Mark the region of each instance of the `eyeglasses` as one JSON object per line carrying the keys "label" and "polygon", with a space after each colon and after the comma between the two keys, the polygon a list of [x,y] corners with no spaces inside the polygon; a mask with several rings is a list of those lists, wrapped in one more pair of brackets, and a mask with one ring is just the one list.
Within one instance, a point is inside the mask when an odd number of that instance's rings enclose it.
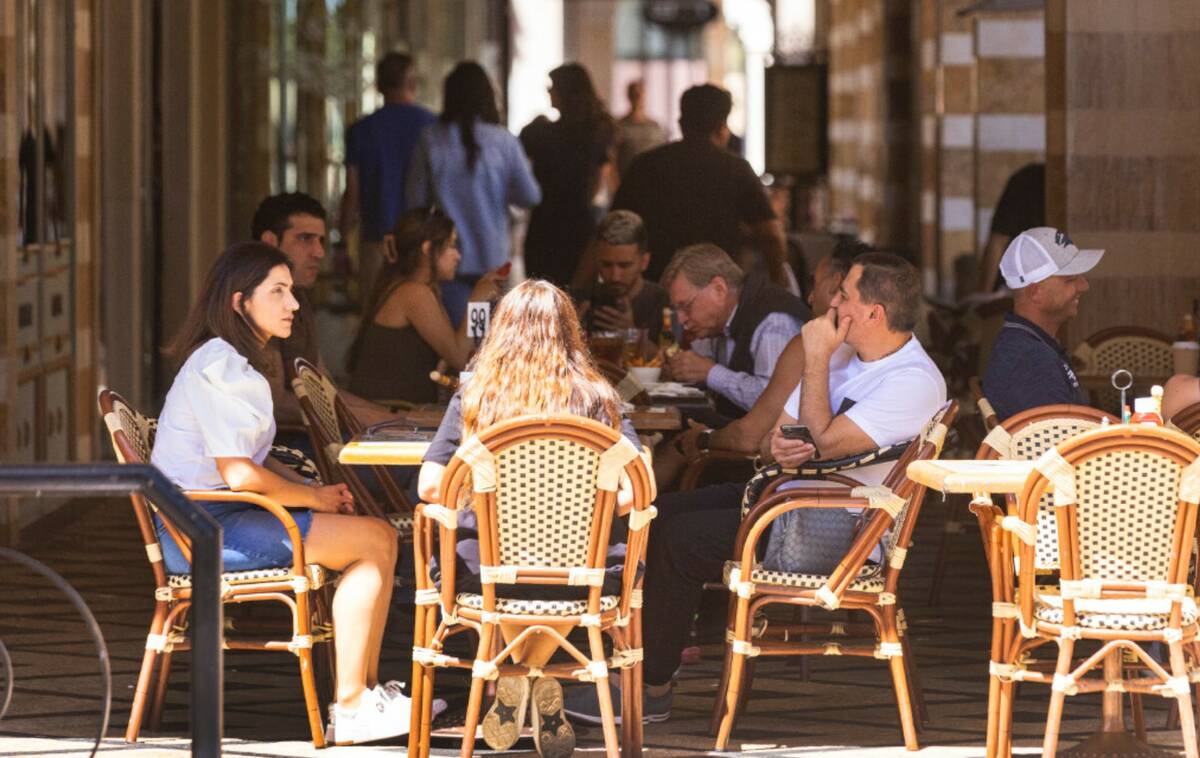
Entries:
{"label": "eyeglasses", "polygon": [[706,284],[698,290],[690,299],[683,303],[674,306],[677,313],[684,314],[690,314],[692,306],[701,293],[709,286]]}

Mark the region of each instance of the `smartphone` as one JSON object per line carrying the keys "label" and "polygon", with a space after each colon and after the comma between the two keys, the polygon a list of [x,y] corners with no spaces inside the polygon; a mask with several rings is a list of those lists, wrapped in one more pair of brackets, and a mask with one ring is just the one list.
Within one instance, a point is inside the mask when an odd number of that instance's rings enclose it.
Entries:
{"label": "smartphone", "polygon": [[[811,432],[807,426],[802,424],[785,424],[780,427],[782,435],[785,439],[796,440],[800,440],[809,444],[816,448],[816,444]],[[820,458],[819,449],[813,457]]]}

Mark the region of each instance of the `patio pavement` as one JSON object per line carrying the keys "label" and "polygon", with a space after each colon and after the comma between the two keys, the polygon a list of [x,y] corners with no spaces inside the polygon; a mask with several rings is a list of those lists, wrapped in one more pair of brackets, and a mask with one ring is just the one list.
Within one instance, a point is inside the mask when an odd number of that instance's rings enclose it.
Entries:
{"label": "patio pavement", "polygon": [[[103,629],[112,663],[114,703],[103,754],[127,753],[141,757],[184,755],[188,750],[188,655],[181,655],[172,679],[162,730],[131,746],[121,740],[152,606],[150,576],[127,500],[77,501],[52,535],[24,549],[64,575],[82,593]],[[920,756],[982,756],[985,727],[990,598],[976,531],[970,528],[952,538],[952,561],[940,606],[926,605],[934,554],[940,537],[945,507],[940,496],[929,496],[899,594],[904,605],[930,715]],[[87,755],[97,725],[100,689],[96,655],[71,606],[54,591],[7,564],[0,566],[0,637],[14,659],[16,688],[9,714],[0,723],[0,755],[62,756]],[[832,657],[811,657],[807,681],[795,663],[784,659],[760,659],[748,708],[736,727],[730,751],[746,756],[905,756],[887,669],[881,660]],[[225,754],[240,756],[393,756],[403,752],[402,743],[315,751],[306,740],[307,730],[294,658],[281,653],[225,653]],[[721,663],[721,645],[707,644],[700,663],[682,668],[671,720],[645,729],[647,757],[715,755],[707,729]],[[1014,721],[1021,753],[1037,754],[1045,718],[1046,689],[1028,684],[1021,690]],[[1097,724],[1099,696],[1081,696],[1068,700],[1061,744],[1065,747],[1090,734]],[[383,674],[406,679],[411,615],[399,610],[389,627]],[[1144,704],[1152,742],[1163,747],[1181,745],[1178,733],[1162,731],[1168,701],[1147,698]],[[465,699],[464,677],[440,676],[438,690],[451,704],[439,727],[461,720]],[[580,728],[579,755],[602,755],[600,730]],[[450,740],[436,740],[434,755],[457,755],[457,744]],[[517,744],[522,751],[503,755],[531,755],[532,743],[526,740]],[[496,755],[479,742],[479,755]]]}

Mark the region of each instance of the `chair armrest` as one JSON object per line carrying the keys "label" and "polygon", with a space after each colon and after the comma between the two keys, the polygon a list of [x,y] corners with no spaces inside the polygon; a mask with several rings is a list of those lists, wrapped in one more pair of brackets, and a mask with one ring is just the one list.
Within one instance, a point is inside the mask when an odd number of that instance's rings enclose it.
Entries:
{"label": "chair armrest", "polygon": [[[871,503],[867,498],[851,496],[848,487],[821,487],[788,490],[763,499],[752,508],[739,527],[735,543],[735,557],[742,566],[753,566],[756,558],[758,542],[768,525],[785,513],[803,508],[843,509],[856,507],[869,508]],[[882,519],[873,518],[856,536],[847,551],[846,556],[831,573],[828,583],[839,602],[850,583],[858,574],[873,550],[880,541],[887,526]],[[891,518],[885,515],[889,523]]]}
{"label": "chair armrest", "polygon": [[293,572],[304,577],[306,563],[302,538],[297,524],[286,508],[274,500],[259,493],[225,490],[190,490],[183,493],[190,499],[198,501],[235,502],[249,503],[262,508],[277,518],[283,524],[293,548]]}

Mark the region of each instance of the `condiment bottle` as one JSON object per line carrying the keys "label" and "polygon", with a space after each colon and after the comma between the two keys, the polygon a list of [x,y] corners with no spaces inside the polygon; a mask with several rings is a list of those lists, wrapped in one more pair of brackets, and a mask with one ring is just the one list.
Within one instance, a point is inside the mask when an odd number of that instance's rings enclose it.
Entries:
{"label": "condiment bottle", "polygon": [[1130,419],[1130,423],[1135,425],[1142,424],[1160,426],[1163,424],[1163,420],[1159,412],[1155,398],[1151,397],[1141,397],[1134,400],[1134,413]]}

